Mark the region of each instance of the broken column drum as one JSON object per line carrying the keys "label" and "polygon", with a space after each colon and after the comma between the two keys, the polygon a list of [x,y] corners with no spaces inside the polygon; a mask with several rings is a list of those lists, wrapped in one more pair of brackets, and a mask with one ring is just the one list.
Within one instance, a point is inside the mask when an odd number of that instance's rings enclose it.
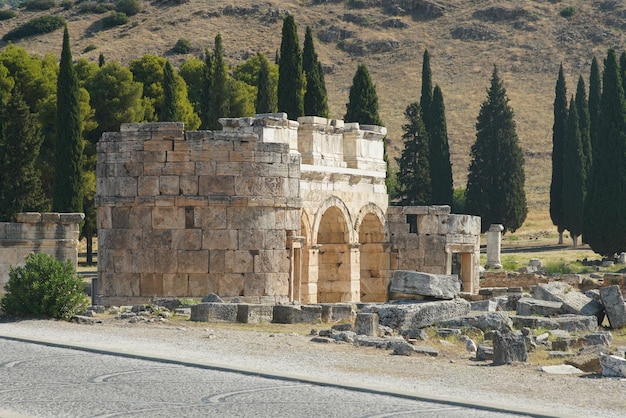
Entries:
{"label": "broken column drum", "polygon": [[504,228],[501,224],[492,224],[489,229],[487,233],[487,263],[485,267],[487,269],[501,269],[502,266],[500,258],[501,248],[501,235]]}

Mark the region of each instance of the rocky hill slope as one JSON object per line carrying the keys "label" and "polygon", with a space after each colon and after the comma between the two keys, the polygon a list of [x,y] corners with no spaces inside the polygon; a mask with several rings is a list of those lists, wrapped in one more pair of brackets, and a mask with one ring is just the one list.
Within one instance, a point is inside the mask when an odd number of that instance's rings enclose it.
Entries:
{"label": "rocky hill slope", "polygon": [[[282,23],[279,17],[285,13],[293,14],[299,27],[299,35],[302,39],[307,25],[317,38],[316,49],[325,68],[331,115],[337,119],[343,116],[353,75],[359,62],[366,62],[377,88],[381,115],[388,129],[392,156],[400,152],[404,108],[420,96],[422,55],[425,49],[429,49],[434,83],[439,84],[444,92],[456,188],[465,186],[470,147],[475,139],[475,124],[480,105],[484,100],[494,64],[498,66],[516,115],[519,136],[526,155],[527,193],[531,211],[547,214],[549,198],[552,106],[559,63],[564,65],[570,95],[580,74],[587,80],[592,56],[603,59],[609,47],[619,49],[626,39],[626,6],[618,0],[436,0],[295,0],[258,2],[190,0],[186,3],[141,1],[142,11],[122,26],[104,30],[100,21],[105,15],[82,13],[78,4],[67,10],[59,7],[43,12],[18,11],[18,17],[0,22],[0,35],[39,14],[62,14],[68,21],[74,57],[95,60],[102,52],[108,61],[117,60],[125,63],[147,53],[167,56],[177,65],[191,55],[200,56],[206,47],[212,48],[215,35],[221,33],[228,62],[233,65],[259,51],[273,58],[280,45]],[[46,53],[60,54],[62,30],[51,34],[29,38],[15,43],[40,56]],[[174,55],[171,49],[179,38],[190,39],[193,49],[190,55]],[[86,53],[88,44],[97,47]]]}

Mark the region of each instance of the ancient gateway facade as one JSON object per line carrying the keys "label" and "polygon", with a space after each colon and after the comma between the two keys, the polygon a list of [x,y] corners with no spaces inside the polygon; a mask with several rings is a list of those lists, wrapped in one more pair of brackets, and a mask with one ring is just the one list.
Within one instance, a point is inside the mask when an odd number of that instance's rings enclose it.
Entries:
{"label": "ancient gateway facade", "polygon": [[480,218],[467,215],[452,215],[448,206],[414,207],[389,207],[385,183],[386,165],[382,157],[385,128],[314,117],[300,117],[297,122],[288,120],[286,114],[268,114],[252,118],[222,119],[222,131],[185,131],[182,123],[123,124],[118,132],[104,134],[98,145],[97,192],[99,249],[97,300],[104,305],[146,302],[157,296],[200,297],[213,293],[251,303],[273,303],[295,301],[315,303],[386,301],[389,278],[395,268],[445,274],[458,273],[466,292],[477,292],[480,238]]}

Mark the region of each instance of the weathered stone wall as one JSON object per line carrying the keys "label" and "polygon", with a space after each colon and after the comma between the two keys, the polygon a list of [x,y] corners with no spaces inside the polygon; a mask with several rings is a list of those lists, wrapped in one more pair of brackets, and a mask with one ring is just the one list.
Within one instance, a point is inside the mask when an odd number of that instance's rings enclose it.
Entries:
{"label": "weathered stone wall", "polygon": [[480,230],[480,218],[475,216],[450,214],[450,206],[389,206],[387,216],[391,248],[391,270],[414,270],[422,272],[437,274],[458,274],[463,284],[463,292],[477,293],[479,286]]}
{"label": "weathered stone wall", "polygon": [[17,215],[17,222],[0,222],[0,294],[4,293],[4,287],[9,279],[10,266],[23,266],[26,256],[31,253],[45,253],[62,261],[69,260],[77,267],[79,235],[79,224],[84,218],[83,213],[36,213],[22,213]]}
{"label": "weathered stone wall", "polygon": [[290,269],[288,239],[299,233],[301,202],[299,198],[300,154],[290,152],[288,121],[279,121],[288,134],[275,136],[276,143],[263,143],[256,132],[265,129],[261,123],[255,127],[253,118],[223,121],[224,131],[184,131],[182,123],[123,124],[119,133],[105,133],[98,144],[97,193],[99,240],[99,302],[109,304],[146,301],[156,296],[200,297],[213,292],[226,297],[240,296],[248,302],[275,302],[287,300]]}

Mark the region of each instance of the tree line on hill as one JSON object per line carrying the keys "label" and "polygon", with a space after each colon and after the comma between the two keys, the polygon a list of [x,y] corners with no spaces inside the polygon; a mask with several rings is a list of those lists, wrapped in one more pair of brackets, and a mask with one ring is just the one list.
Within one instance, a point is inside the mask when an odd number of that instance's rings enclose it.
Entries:
{"label": "tree line on hill", "polygon": [[[221,129],[218,118],[250,116],[261,113],[286,112],[291,120],[306,115],[328,117],[327,95],[323,68],[315,51],[311,29],[306,27],[303,50],[299,46],[296,23],[292,15],[286,15],[283,22],[281,45],[274,64],[260,52],[233,68],[226,63],[221,36],[216,35],[213,50],[206,49],[204,59],[190,58],[176,71],[166,58],[148,54],[125,65],[107,61],[101,54],[97,64],[83,59],[72,62],[68,30],[65,26],[60,64],[50,54],[40,59],[9,43],[0,54],[0,220],[13,220],[17,213],[27,211],[85,212],[86,218],[81,233],[87,240],[89,261],[91,256],[91,238],[96,235],[95,184],[96,145],[103,132],[118,131],[121,122],[182,121],[188,129]],[[526,215],[523,162],[506,93],[494,66],[491,89],[478,117],[476,143],[472,149],[472,162],[466,192],[468,213],[483,216],[484,230],[492,223],[501,223],[512,232],[521,225]],[[425,50],[422,71],[422,89],[420,101],[409,104],[405,112],[407,123],[403,128],[404,147],[396,170],[388,169],[388,189],[394,204],[411,205],[449,204],[463,210],[454,194],[443,95],[438,85],[432,86],[429,56]],[[378,113],[378,97],[366,65],[358,65],[351,87],[344,120],[369,125],[384,125]]]}
{"label": "tree line on hill", "polygon": [[595,252],[609,257],[626,250],[626,220],[622,214],[626,204],[626,98],[624,88],[626,84],[626,52],[622,53],[618,61],[616,51],[610,48],[604,61],[604,69],[601,76],[598,60],[593,58],[590,71],[588,97],[583,77],[579,76],[575,95],[571,95],[568,101],[563,65],[560,67],[555,89],[552,164],[552,175],[550,191],[550,213],[552,221],[559,231],[559,243],[563,243],[563,233],[566,229],[571,235],[574,248],[578,245],[579,236]]}

